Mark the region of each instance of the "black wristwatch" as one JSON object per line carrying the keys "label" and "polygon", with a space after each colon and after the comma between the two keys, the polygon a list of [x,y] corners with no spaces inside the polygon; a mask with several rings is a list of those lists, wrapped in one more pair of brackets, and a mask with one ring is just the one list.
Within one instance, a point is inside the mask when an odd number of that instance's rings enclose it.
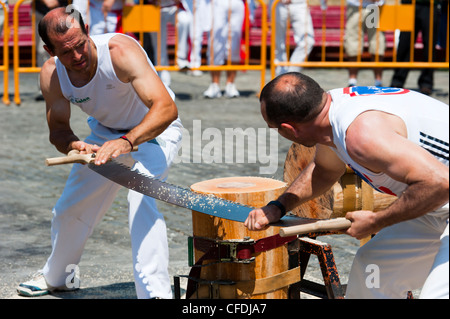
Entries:
{"label": "black wristwatch", "polygon": [[272,201],[267,204],[267,206],[271,205],[275,206],[279,208],[281,212],[281,214],[280,218],[281,218],[286,215],[286,209],[285,207],[280,201],[276,200],[274,201]]}

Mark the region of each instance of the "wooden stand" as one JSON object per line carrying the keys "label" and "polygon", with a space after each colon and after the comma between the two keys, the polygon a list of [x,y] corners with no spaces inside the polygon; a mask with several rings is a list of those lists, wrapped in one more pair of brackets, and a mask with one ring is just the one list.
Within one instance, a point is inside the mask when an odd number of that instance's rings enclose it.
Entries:
{"label": "wooden stand", "polygon": [[[229,281],[250,283],[256,280],[273,276],[288,270],[289,266],[287,249],[285,245],[266,252],[258,253],[252,262],[217,262],[201,268],[200,278],[211,283]],[[219,197],[254,207],[263,207],[270,201],[275,199],[283,193],[286,187],[285,183],[271,179],[256,177],[232,177],[230,178],[219,178],[198,183],[191,186],[192,190],[200,193],[213,194]],[[279,234],[279,227],[271,227],[264,231],[250,231],[241,223],[214,217],[193,211],[193,231],[194,237],[203,237],[215,240],[225,241],[230,240],[255,240]],[[224,295],[224,290],[216,296],[211,296],[210,291],[211,284],[200,285],[195,296],[199,298],[248,298],[257,299],[261,298],[278,299],[287,299],[288,288],[286,287],[269,292],[255,295],[254,287],[247,285],[243,290],[239,289],[230,295]],[[195,260],[197,261],[203,256],[204,251],[195,250]]]}

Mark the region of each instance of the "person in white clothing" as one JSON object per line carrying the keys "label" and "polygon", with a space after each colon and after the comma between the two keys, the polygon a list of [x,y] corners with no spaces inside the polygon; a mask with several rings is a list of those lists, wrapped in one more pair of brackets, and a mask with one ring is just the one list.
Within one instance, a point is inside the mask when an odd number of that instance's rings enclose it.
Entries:
{"label": "person in white clothing", "polygon": [[[167,24],[170,23],[176,26],[178,39],[177,59],[176,63],[181,70],[190,68],[188,57],[189,52],[188,41],[190,26],[192,23],[192,13],[187,9],[188,7],[185,0],[160,0],[161,23],[160,36],[161,42],[159,47],[160,49],[160,61],[156,62],[158,57],[154,57],[155,64],[163,66],[169,66],[169,60],[167,48]],[[171,77],[169,71],[165,70],[160,71],[160,76],[163,82],[169,87],[171,83]],[[151,33],[151,36],[153,48],[158,48],[157,33]],[[149,3],[151,4],[156,1],[150,1]]]}
{"label": "person in white clothing", "polygon": [[[314,32],[312,20],[309,8],[307,4],[306,0],[281,0],[276,7],[276,35],[275,62],[286,62],[287,60],[288,52],[286,52],[286,39],[287,21],[290,21],[294,34],[295,48],[290,57],[289,61],[292,63],[299,63],[304,62],[312,50],[315,42],[314,37]],[[275,70],[277,76],[288,72],[299,72],[303,69],[298,66],[277,66],[276,71]],[[274,0],[270,0],[269,13],[273,12],[271,10]]]}
{"label": "person in white clothing", "polygon": [[88,7],[89,5],[88,0],[72,0],[72,4],[79,13],[80,11],[81,17],[82,15],[83,20],[86,24],[90,25],[89,17],[88,15],[89,11]]}
{"label": "person in white clothing", "polygon": [[[208,47],[208,60],[210,65],[224,65],[226,60],[230,60],[232,64],[239,64],[241,60],[241,42],[242,30],[245,14],[245,8],[244,1],[240,0],[231,0],[227,1],[215,0],[211,0],[212,12],[212,29]],[[206,98],[218,98],[222,96],[219,84],[220,80],[221,71],[211,71],[211,83],[207,90],[203,93]],[[241,96],[235,85],[235,79],[238,71],[227,71],[226,82],[225,97],[232,98]]]}
{"label": "person in white clothing", "polygon": [[124,4],[125,0],[89,0],[89,18],[90,16],[89,32],[91,35],[95,35],[114,32],[121,32],[121,27],[122,11]]}
{"label": "person in white clothing", "polygon": [[449,106],[423,94],[400,88],[346,87],[325,92],[314,80],[300,73],[287,73],[276,78],[265,86],[260,95],[262,115],[269,127],[277,128],[280,135],[294,142],[310,147],[316,146],[315,159],[305,168],[276,202],[250,212],[245,224],[250,230],[259,230],[280,219],[284,213],[330,189],[345,172],[347,165],[375,189],[399,197],[388,207],[375,213],[371,211],[355,211],[346,213],[346,217],[352,224],[344,233],[359,239],[376,234],[372,239],[358,250],[351,269],[346,294],[346,298],[406,298],[407,292],[421,288],[420,298],[449,298],[449,234],[448,230],[449,208]]}
{"label": "person in white clothing", "polygon": [[[384,4],[384,0],[347,0],[346,23],[345,27],[344,44],[345,51],[348,56],[348,61],[357,61],[357,54],[362,54],[364,47],[364,34],[367,34],[369,47],[369,52],[371,56],[374,61],[377,54],[379,61],[382,61],[385,53],[385,36],[384,32],[378,31],[375,22],[380,13],[379,7]],[[348,86],[357,86],[358,68],[349,68],[349,75]],[[374,68],[375,86],[382,86],[382,68]]]}
{"label": "person in white clothing", "polygon": [[[163,180],[167,177],[169,167],[178,150],[182,127],[174,100],[174,93],[162,83],[145,52],[136,40],[123,34],[111,33],[89,37],[79,12],[59,8],[51,11],[43,18],[39,26],[39,33],[45,43],[45,48],[52,57],[44,65],[41,71],[41,85],[46,104],[46,112],[50,135],[50,141],[62,153],[76,152],[85,154],[96,153],[95,165],[104,165],[111,157],[142,173]],[[67,268],[71,269],[79,263],[86,241],[111,205],[120,186],[92,171],[86,165],[74,164],[61,197],[54,206],[51,234],[52,252],[43,269],[37,277],[21,284],[17,288],[19,294],[30,296],[44,295],[54,290],[70,290],[80,287],[75,272],[67,274]],[[168,267],[168,245],[164,218],[158,211],[154,199],[131,190],[128,194],[130,234],[137,298],[172,298]],[[70,127],[70,112],[72,104],[79,106],[88,116],[88,124],[92,132],[84,141],[80,140]],[[133,147],[138,145],[138,151],[130,153]]]}
{"label": "person in white clothing", "polygon": [[[186,8],[192,16],[192,22],[189,29],[190,47],[191,52],[189,56],[190,60],[190,68],[192,69],[199,68],[202,63],[202,48],[203,36],[205,32],[209,32],[211,29],[211,20],[210,16],[211,16],[210,0],[185,0],[186,4],[185,10]],[[201,76],[203,72],[199,70],[193,70],[189,73],[195,76]]]}
{"label": "person in white clothing", "polygon": [[[3,34],[3,27],[5,16],[6,16],[4,10],[3,11],[3,7],[0,3],[0,35]],[[1,2],[6,6],[4,7],[8,8],[8,0],[3,0]]]}

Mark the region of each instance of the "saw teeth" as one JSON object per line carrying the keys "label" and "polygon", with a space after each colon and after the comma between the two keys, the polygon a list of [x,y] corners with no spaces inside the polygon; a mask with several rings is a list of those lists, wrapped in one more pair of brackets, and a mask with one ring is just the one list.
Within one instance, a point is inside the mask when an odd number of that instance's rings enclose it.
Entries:
{"label": "saw teeth", "polygon": [[[208,199],[217,200],[217,203],[219,203],[223,205],[225,203],[235,205],[237,205],[251,209],[253,209],[253,207],[235,202],[218,197],[211,194],[204,194],[198,193],[182,187],[156,178],[145,173],[141,172],[137,170],[133,170],[128,166],[122,163],[113,160],[115,163],[139,175],[148,179],[162,183],[163,183],[168,186],[168,187],[167,191],[170,188],[174,189],[173,188],[177,189],[177,191],[186,192],[184,193],[194,194],[199,197],[201,198]],[[169,196],[173,195],[169,193]]]}
{"label": "saw teeth", "polygon": [[[232,201],[220,198],[211,194],[204,194],[193,192],[193,191],[161,180],[137,170],[133,170],[128,166],[115,160],[111,160],[108,164],[97,166],[89,164],[89,167],[98,173],[110,179],[123,186],[146,195],[171,204],[198,211],[214,216],[215,215],[227,219],[243,222],[249,212],[254,208],[249,206],[240,204]],[[132,175],[123,176],[124,172],[120,169],[116,169],[117,174],[114,176],[110,173],[114,171],[112,167],[108,172],[109,174],[104,174],[106,166],[113,164],[124,169]],[[238,208],[235,215],[231,212]],[[156,190],[151,186],[155,184]],[[140,179],[140,185],[136,181]]]}

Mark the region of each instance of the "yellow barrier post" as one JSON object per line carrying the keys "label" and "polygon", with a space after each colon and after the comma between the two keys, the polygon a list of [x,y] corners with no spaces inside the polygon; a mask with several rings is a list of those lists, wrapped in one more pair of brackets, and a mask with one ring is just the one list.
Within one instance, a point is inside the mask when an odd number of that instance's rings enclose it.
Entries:
{"label": "yellow barrier post", "polygon": [[[139,33],[140,35],[141,44],[142,44],[143,34],[145,32],[157,32],[157,46],[160,47],[161,43],[161,37],[160,33],[161,27],[161,21],[160,6],[158,5],[143,4],[143,0],[140,0],[140,4],[131,6],[124,6],[123,10],[122,19],[123,32]],[[160,50],[157,50],[157,61],[156,65],[160,64]]]}
{"label": "yellow barrier post", "polygon": [[[4,82],[3,87],[3,93],[2,102],[6,105],[10,105],[9,92],[8,88],[9,86],[9,37],[10,33],[9,22],[9,12],[8,8],[4,2],[0,1],[1,8],[0,9],[3,10],[4,15],[3,32],[3,65],[0,65],[0,71],[3,71],[3,78]],[[0,35],[2,31],[0,28]]]}
{"label": "yellow barrier post", "polygon": [[[34,23],[35,19],[34,0],[18,0],[14,7],[13,14],[13,27],[14,31],[13,38],[14,43],[13,46],[13,59],[14,81],[14,100],[15,104],[19,105],[21,104],[20,93],[20,73],[39,73],[41,69],[40,67],[36,67],[36,59],[35,54],[36,50],[35,35],[35,27]],[[19,8],[21,4],[26,1],[33,1],[32,12],[31,11],[32,17],[32,67],[21,67],[19,64],[20,60],[19,53]]]}
{"label": "yellow barrier post", "polygon": [[276,37],[276,7],[281,0],[275,0],[273,3],[271,9],[270,7],[271,13],[271,44],[270,53],[271,59],[270,57],[271,75],[272,80],[275,76],[276,68],[277,64],[275,62]]}

